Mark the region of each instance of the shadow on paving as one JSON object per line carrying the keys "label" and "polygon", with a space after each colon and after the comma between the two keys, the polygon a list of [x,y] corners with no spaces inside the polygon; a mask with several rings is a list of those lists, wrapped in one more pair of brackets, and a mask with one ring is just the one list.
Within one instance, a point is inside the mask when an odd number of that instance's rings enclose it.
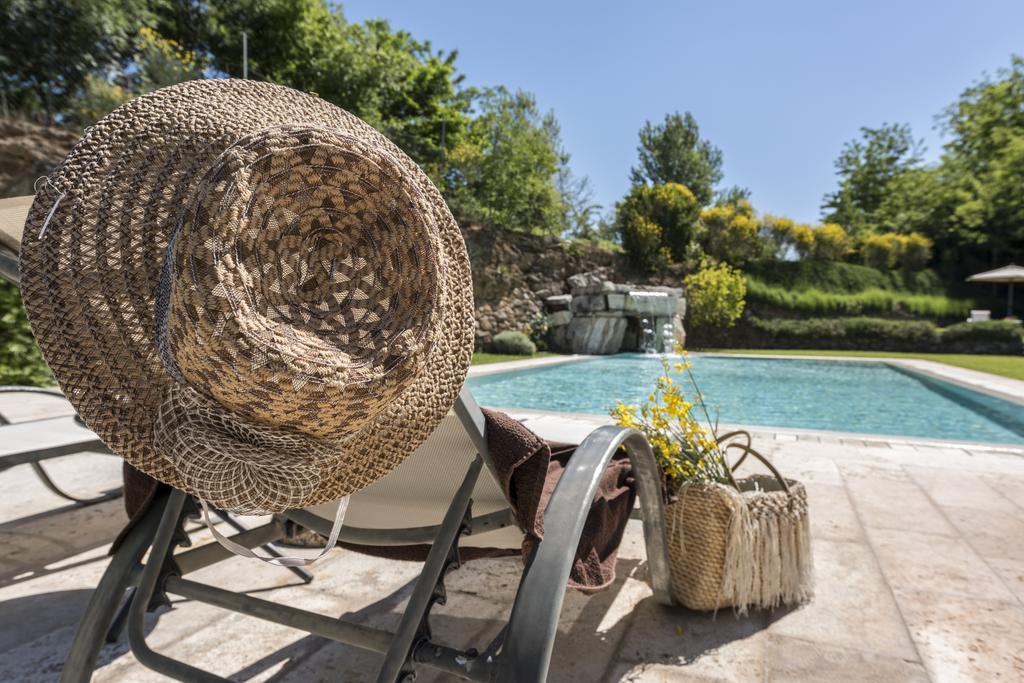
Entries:
{"label": "shadow on paving", "polygon": [[69,505],[0,524],[0,540],[5,548],[5,559],[14,566],[0,568],[0,586],[7,586],[95,561],[101,558],[93,558],[70,564],[54,565],[62,560],[109,544],[124,525],[123,503],[116,499],[89,506]]}
{"label": "shadow on paving", "polygon": [[[680,674],[709,653],[752,636],[768,627],[768,615],[759,611],[741,619],[726,609],[714,615],[658,605],[652,596],[643,597],[629,609],[614,604],[618,598],[629,604],[628,590],[636,590],[636,583],[627,584],[627,577],[642,578],[647,564],[633,559],[618,562],[618,577],[612,589],[586,598],[578,593],[567,595],[562,624],[555,643],[550,681],[575,680],[590,667],[595,674],[584,679],[598,681],[620,661],[640,667],[646,664],[668,664],[680,667]],[[510,610],[515,586],[498,586],[487,592],[488,577],[496,573],[485,562],[515,562],[516,574],[521,568],[517,559],[494,560],[468,563],[448,578],[448,605],[435,607],[430,623],[437,642],[453,647],[484,649],[502,628]],[[258,679],[279,682],[329,680],[373,680],[382,661],[381,655],[309,634],[273,652],[252,654],[258,658],[228,676],[235,681]],[[60,651],[60,660],[70,645],[73,629],[54,630],[55,621],[67,626],[78,622],[91,590],[54,592],[10,600],[0,604],[4,624],[0,632],[0,653],[51,632],[53,640],[46,646]],[[341,615],[347,621],[394,632],[415,583],[411,580],[398,589],[359,610]],[[129,649],[123,633],[116,643],[104,645],[96,665],[98,669],[124,656]],[[425,666],[420,666],[418,681],[454,680]],[[146,632],[154,631],[168,607],[146,616]],[[172,610],[190,610],[189,600],[176,600]],[[250,594],[273,592],[286,586],[245,591]],[[607,616],[621,612],[621,617],[610,624],[603,623]],[[30,625],[39,614],[47,616],[35,626]],[[173,646],[164,653],[176,656]],[[490,603],[488,609],[478,609],[485,602]],[[238,640],[238,647],[245,648],[244,640]],[[779,611],[775,620],[789,612]],[[52,672],[36,672],[47,677]]]}
{"label": "shadow on paving", "polygon": [[[716,615],[660,605],[650,596],[638,601],[631,610],[609,627],[598,630],[625,585],[625,577],[644,572],[647,564],[633,560],[619,560],[618,579],[611,590],[585,597],[579,594],[567,596],[562,625],[556,640],[549,677],[551,681],[579,680],[581,664],[596,657],[600,662],[601,675],[614,664],[614,653],[622,647],[621,658],[638,666],[662,663],[683,667],[720,648],[752,636],[768,627],[769,620],[767,612],[754,612],[745,617],[737,617],[729,610],[722,610]],[[281,683],[297,681],[329,680],[339,675],[345,680],[373,680],[384,657],[348,645],[313,636],[307,636],[244,667],[230,676],[231,680],[244,681],[254,678]],[[431,626],[437,642],[451,647],[484,649],[499,633],[511,608],[510,602],[499,605],[500,615],[482,617],[453,614],[469,598],[486,596],[459,590],[458,574],[474,571],[474,563],[468,563],[448,579],[448,606],[437,606],[431,616]],[[343,615],[346,621],[394,631],[415,583],[411,581],[400,589],[363,609]],[[418,680],[455,680],[421,664]],[[643,631],[642,648],[630,650],[629,633],[635,630]],[[784,617],[791,609],[775,612],[775,619]],[[277,671],[267,678],[266,673],[278,667]],[[564,619],[568,616],[572,620],[568,627]]]}

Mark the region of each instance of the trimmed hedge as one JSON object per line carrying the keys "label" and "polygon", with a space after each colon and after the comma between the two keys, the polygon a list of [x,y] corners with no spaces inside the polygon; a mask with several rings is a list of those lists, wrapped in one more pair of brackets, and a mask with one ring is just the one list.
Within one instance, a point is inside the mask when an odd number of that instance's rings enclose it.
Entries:
{"label": "trimmed hedge", "polygon": [[517,331],[506,331],[498,334],[491,341],[490,348],[493,353],[512,355],[517,355],[530,356],[536,353],[537,348],[533,341],[531,341],[527,335]]}
{"label": "trimmed hedge", "polygon": [[830,292],[814,288],[795,290],[767,284],[755,277],[747,277],[747,298],[754,312],[770,313],[772,309],[810,316],[860,316],[866,314],[889,316],[912,316],[943,320],[963,319],[972,307],[972,301],[955,299],[938,295],[909,293],[873,287],[854,293]]}
{"label": "trimmed hedge", "polygon": [[1024,334],[1019,326],[1009,322],[997,321],[990,323],[963,323],[942,329],[930,322],[861,317],[845,318],[820,318],[803,320],[748,317],[721,338],[713,341],[715,345],[739,348],[766,348],[970,353],[1015,355],[1024,353]]}
{"label": "trimmed hedge", "polygon": [[941,294],[945,288],[943,282],[934,271],[928,270],[911,273],[896,270],[883,272],[868,266],[846,262],[765,260],[751,263],[743,270],[769,285],[774,285],[792,290],[817,289],[825,292],[854,293],[873,288],[910,293],[931,294]]}
{"label": "trimmed hedge", "polygon": [[959,323],[946,328],[942,332],[942,345],[945,352],[957,353],[1016,354],[1022,352],[1022,326],[1008,321],[983,321],[985,322]]}

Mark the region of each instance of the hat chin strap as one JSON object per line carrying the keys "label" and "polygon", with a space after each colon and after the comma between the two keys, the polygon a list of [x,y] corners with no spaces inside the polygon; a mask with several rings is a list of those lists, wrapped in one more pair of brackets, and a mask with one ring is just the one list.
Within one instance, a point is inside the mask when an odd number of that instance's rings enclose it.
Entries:
{"label": "hat chin strap", "polygon": [[204,500],[200,500],[203,510],[204,521],[217,542],[232,553],[246,558],[255,559],[274,565],[284,567],[297,567],[310,565],[324,557],[337,543],[349,502],[349,496],[345,496],[338,503],[338,507],[328,539],[325,546],[319,554],[312,558],[292,557],[264,557],[233,541],[219,532],[210,518],[208,503]]}

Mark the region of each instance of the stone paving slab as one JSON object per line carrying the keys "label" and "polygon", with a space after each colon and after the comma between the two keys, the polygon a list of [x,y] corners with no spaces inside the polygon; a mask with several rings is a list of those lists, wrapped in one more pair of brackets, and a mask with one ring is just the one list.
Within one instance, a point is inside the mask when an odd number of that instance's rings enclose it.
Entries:
{"label": "stone paving slab", "polygon": [[[882,443],[822,433],[779,439],[773,430],[755,430],[755,443],[784,473],[805,482],[810,500],[817,586],[815,601],[802,607],[740,617],[725,609],[714,615],[656,605],[648,588],[641,525],[631,521],[621,549],[617,580],[609,591],[589,598],[573,591],[566,596],[551,669],[551,681],[1012,681],[1024,678],[1024,457],[1016,451],[901,441]],[[106,565],[108,544],[123,523],[120,500],[86,508],[70,507],[44,489],[26,466],[0,473],[0,681],[56,681],[79,615]],[[381,656],[179,598],[172,607],[148,616],[149,642],[156,648],[238,681],[372,681]],[[338,549],[313,567],[315,582],[305,586],[284,570],[236,558],[205,569],[189,578],[381,628],[395,628],[420,565],[394,562]],[[515,558],[473,562],[450,576],[448,604],[435,610],[435,633],[455,647],[481,647],[497,634],[512,602],[522,567]],[[107,455],[80,455],[53,462],[57,481],[81,491],[98,492],[117,484],[120,461]],[[157,681],[161,678],[140,667],[123,640],[103,648],[94,679],[100,681]],[[442,674],[424,671],[418,681],[451,680]],[[194,525],[194,541],[209,541],[209,531]],[[38,406],[24,412],[25,419],[40,415]]]}

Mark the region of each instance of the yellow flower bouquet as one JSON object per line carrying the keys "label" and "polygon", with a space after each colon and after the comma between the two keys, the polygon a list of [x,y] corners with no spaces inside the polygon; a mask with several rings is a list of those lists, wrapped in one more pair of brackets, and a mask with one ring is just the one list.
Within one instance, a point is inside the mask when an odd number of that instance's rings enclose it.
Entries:
{"label": "yellow flower bouquet", "polygon": [[[692,364],[686,351],[680,348],[676,350],[681,360],[672,363],[668,356],[661,356],[662,372],[646,401],[637,406],[619,401],[610,413],[618,425],[637,429],[647,438],[666,477],[675,485],[685,482],[717,482],[737,486],[726,463],[721,439],[717,436],[717,421],[712,419],[692,371]],[[678,373],[684,373],[694,391],[692,401],[687,398],[682,385],[670,375],[673,369]],[[708,424],[702,425],[694,411],[698,411]]]}
{"label": "yellow flower bouquet", "polygon": [[[664,511],[671,569],[671,591],[676,601],[690,609],[711,610],[730,605],[742,614],[750,607],[773,608],[778,605],[800,603],[811,598],[813,585],[806,492],[801,483],[783,478],[771,462],[752,448],[750,433],[740,430],[719,435],[717,420],[712,419],[686,352],[678,348],[678,359],[661,356],[662,370],[651,393],[638,406],[620,402],[610,411],[617,424],[637,429],[647,438],[668,481],[670,495]],[[737,480],[732,473],[749,455],[762,462],[771,475],[753,475]],[[689,396],[671,371],[684,375],[693,393]],[[725,454],[732,449],[742,452],[740,458],[731,466]]]}

